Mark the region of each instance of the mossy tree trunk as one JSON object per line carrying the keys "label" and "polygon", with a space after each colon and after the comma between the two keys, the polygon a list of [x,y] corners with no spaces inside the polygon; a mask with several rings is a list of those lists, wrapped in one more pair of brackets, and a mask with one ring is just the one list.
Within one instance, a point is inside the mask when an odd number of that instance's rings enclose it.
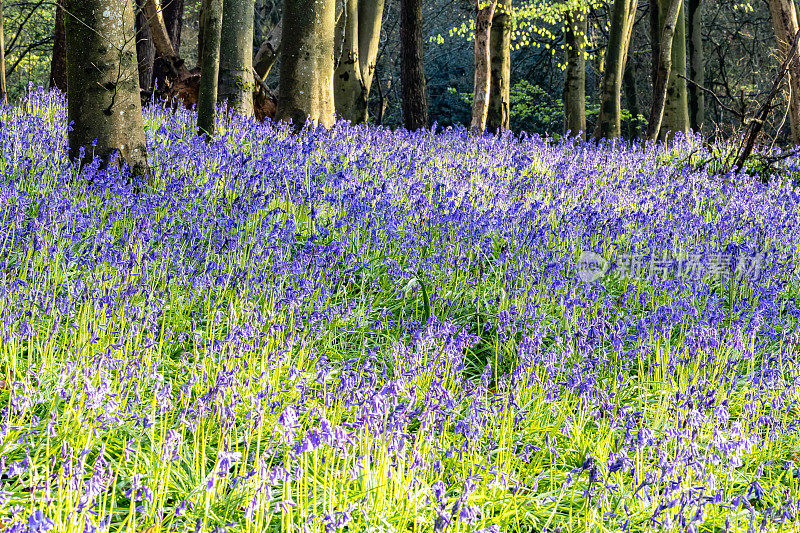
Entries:
{"label": "mossy tree trunk", "polygon": [[5,48],[4,23],[3,0],[0,0],[0,100],[6,104],[8,99],[7,92],[6,71]]}
{"label": "mossy tree trunk", "polygon": [[635,139],[639,137],[639,120],[640,112],[639,107],[638,92],[635,69],[632,61],[629,60],[624,71],[623,80],[625,98],[627,107],[631,117],[628,123],[628,135],[630,139]]}
{"label": "mossy tree trunk", "polygon": [[[688,43],[689,50],[688,55],[690,62],[690,78],[697,84],[704,86],[705,80],[704,53],[702,35],[702,26],[703,4],[702,0],[687,0],[686,6],[688,19],[686,28],[689,32]],[[694,131],[701,132],[705,118],[705,93],[694,84],[688,84],[687,88],[688,92],[690,124]]]}
{"label": "mossy tree trunk", "polygon": [[354,123],[365,123],[368,118],[368,102],[376,63],[385,0],[347,0],[345,6],[344,39],[341,59],[334,74],[334,91],[336,112],[344,118]]}
{"label": "mossy tree trunk", "polygon": [[565,57],[566,61],[564,93],[565,121],[565,133],[569,131],[571,135],[578,135],[584,141],[586,137],[586,118],[585,95],[586,77],[585,48],[586,36],[588,28],[587,13],[581,9],[567,11],[565,21]]}
{"label": "mossy tree trunk", "polygon": [[329,126],[334,123],[334,105],[333,86],[335,15],[336,5],[334,0],[285,0],[284,6],[279,95],[276,116],[276,120],[291,121],[297,130],[307,123]]}
{"label": "mossy tree trunk", "polygon": [[[769,0],[769,7],[777,44],[779,61],[783,62],[792,48],[796,36],[799,31],[797,13],[794,0]],[[800,145],[800,59],[797,50],[789,64],[788,78],[790,95],[789,114],[792,142]]]}
{"label": "mossy tree trunk", "polygon": [[197,107],[198,117],[198,134],[209,140],[215,131],[216,121],[216,105],[218,93],[219,61],[223,9],[223,0],[203,0],[202,7],[203,19],[203,55]]}
{"label": "mossy tree trunk", "polygon": [[612,138],[621,136],[621,92],[623,77],[637,5],[637,0],[614,0],[611,10],[611,15],[609,39],[605,57],[604,71],[600,94],[600,111],[594,134],[595,138]]}
{"label": "mossy tree trunk", "polygon": [[[665,44],[664,37],[666,23],[671,22],[671,14],[670,10],[673,1],[679,1],[677,18],[675,19],[674,34],[671,40],[669,74],[665,98],[663,116],[657,135],[659,139],[666,140],[677,133],[687,133],[690,129],[687,86],[685,78],[686,74],[686,45],[685,12],[682,0],[657,0],[659,9],[659,26],[658,33],[661,46]],[[659,62],[666,59],[665,54],[658,50]]]}
{"label": "mossy tree trunk", "polygon": [[252,74],[254,7],[254,0],[224,0],[220,54],[218,102],[227,102],[229,108],[236,113],[247,116],[253,115],[253,99],[254,79]]}
{"label": "mossy tree trunk", "polygon": [[402,105],[404,125],[407,129],[412,131],[427,127],[429,121],[428,114],[426,80],[424,66],[424,52],[422,30],[422,0],[400,0],[401,70],[402,94]]}
{"label": "mossy tree trunk", "polygon": [[89,161],[96,155],[111,164],[113,154],[127,162],[135,174],[148,174],[148,170],[135,47],[135,5],[133,0],[63,0],[65,18],[68,118],[74,125],[68,134],[70,158],[81,158],[81,151],[85,150],[81,160]]}
{"label": "mossy tree trunk", "polygon": [[500,0],[494,15],[490,35],[490,51],[491,73],[488,112],[486,126],[489,131],[494,132],[508,130],[510,126],[510,86],[511,64],[510,48],[511,34],[511,18],[512,0]]}

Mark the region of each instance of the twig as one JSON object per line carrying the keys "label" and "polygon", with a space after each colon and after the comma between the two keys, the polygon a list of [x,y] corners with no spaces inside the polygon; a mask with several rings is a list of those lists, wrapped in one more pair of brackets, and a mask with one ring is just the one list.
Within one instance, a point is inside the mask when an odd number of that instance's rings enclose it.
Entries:
{"label": "twig", "polygon": [[722,102],[717,94],[713,91],[705,87],[683,75],[678,73],[677,76],[683,79],[692,84],[699,89],[704,92],[711,95],[715,100],[720,107],[725,110],[733,114],[740,119],[745,119],[742,113],[726,105]]}

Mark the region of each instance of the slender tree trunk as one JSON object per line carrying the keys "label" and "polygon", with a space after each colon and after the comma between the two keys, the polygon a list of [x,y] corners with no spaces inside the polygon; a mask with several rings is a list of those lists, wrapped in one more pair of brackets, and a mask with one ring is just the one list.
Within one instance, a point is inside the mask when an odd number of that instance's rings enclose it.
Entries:
{"label": "slender tree trunk", "polygon": [[137,0],[137,5],[135,25],[136,31],[136,47],[139,76],[139,84],[141,91],[148,93],[151,91],[153,78],[153,70],[156,52],[153,42],[148,20],[143,10],[144,0]]}
{"label": "slender tree trunk", "polygon": [[640,113],[638,99],[637,85],[634,66],[632,61],[628,61],[624,73],[623,82],[627,108],[628,108],[631,118],[628,124],[628,135],[630,139],[635,139],[639,137],[639,117]]}
{"label": "slender tree trunk", "polygon": [[[798,31],[798,18],[794,0],[768,0],[775,35],[777,43],[778,55],[780,61],[784,60],[791,49]],[[790,93],[789,102],[789,114],[791,130],[791,138],[793,143],[800,144],[800,58],[797,53],[789,64],[788,77],[789,81],[788,88]]]}
{"label": "slender tree trunk", "polygon": [[57,88],[65,94],[67,90],[66,75],[66,52],[64,26],[64,11],[60,0],[58,0],[56,7],[56,16],[55,20],[53,52],[51,65],[49,88]]}
{"label": "slender tree trunk", "polygon": [[497,4],[497,0],[492,0],[491,3],[481,9],[481,0],[476,0],[476,22],[474,52],[474,92],[471,127],[472,131],[481,132],[485,131],[489,105],[489,94],[491,87],[491,65],[490,40],[492,25],[492,21]]}
{"label": "slender tree trunk", "polygon": [[8,99],[7,89],[6,74],[5,46],[3,0],[0,0],[0,97],[3,103],[7,103]]}
{"label": "slender tree trunk", "polygon": [[565,134],[567,130],[572,135],[579,135],[583,141],[586,137],[586,119],[585,96],[586,77],[585,56],[585,41],[588,28],[587,14],[581,9],[567,11],[565,23],[565,48],[566,62],[564,95],[565,117]]}
{"label": "slender tree trunk", "polygon": [[68,135],[70,157],[90,161],[95,155],[107,162],[112,162],[113,153],[125,160],[135,174],[148,174],[148,170],[135,49],[135,5],[133,0],[63,0],[67,59],[68,119],[74,124]]}
{"label": "slender tree trunk", "polygon": [[619,137],[621,133],[621,104],[620,100],[622,81],[638,0],[614,0],[611,12],[611,24],[608,44],[605,57],[605,69],[600,94],[600,112],[594,134],[595,138],[606,138]]}
{"label": "slender tree trunk", "polygon": [[252,72],[254,7],[254,0],[224,0],[221,42],[220,47],[219,85],[218,102],[227,101],[229,108],[237,114],[248,116],[253,115],[253,97],[254,81]]}
{"label": "slender tree trunk", "polygon": [[[180,57],[180,48],[185,6],[184,0],[165,0],[162,6],[162,11],[164,23],[174,51],[176,56]],[[157,57],[154,63],[153,72],[154,84],[158,90],[163,90],[166,86],[167,82],[170,77],[170,67],[168,61],[161,57]]]}
{"label": "slender tree trunk", "polygon": [[407,129],[412,131],[428,127],[428,115],[426,83],[424,67],[424,53],[422,31],[422,0],[400,0],[401,63],[402,105],[404,124]]}
{"label": "slender tree trunk", "polygon": [[271,69],[279,57],[282,34],[283,20],[281,20],[273,28],[268,36],[262,43],[253,60],[255,70],[262,79],[266,79]]}
{"label": "slender tree trunk", "polygon": [[490,52],[491,74],[489,103],[486,127],[492,132],[502,131],[510,129],[510,84],[511,64],[510,49],[512,0],[499,0],[493,19],[490,37]]}
{"label": "slender tree trunk", "polygon": [[[688,17],[687,26],[689,33],[688,41],[691,79],[699,85],[705,85],[704,70],[704,55],[702,35],[702,21],[703,5],[702,0],[687,0],[686,8]],[[701,132],[705,118],[705,93],[693,84],[688,84],[688,89],[690,124],[693,131]]]}
{"label": "slender tree trunk", "polygon": [[166,26],[161,5],[160,0],[142,0],[144,13],[149,24],[153,45],[155,46],[156,54],[161,60],[167,76],[170,81],[180,80],[189,77],[189,72],[184,63],[173,46],[172,40]]}
{"label": "slender tree trunk", "polygon": [[671,77],[673,40],[676,32],[676,26],[682,6],[684,0],[669,0],[668,8],[663,18],[659,50],[658,66],[656,70],[656,76],[653,86],[653,100],[648,124],[647,137],[653,141],[659,136],[664,114],[669,82]]}
{"label": "slender tree trunk", "polygon": [[221,35],[223,12],[223,0],[203,0],[202,7],[204,20],[203,29],[203,39],[204,43],[203,50],[203,58],[197,107],[198,111],[198,134],[210,139],[215,132],[216,120],[216,105],[218,93],[219,64]]}
{"label": "slender tree trunk", "polygon": [[334,41],[336,4],[334,0],[285,0],[284,7],[279,96],[276,120],[291,121],[296,129],[300,129],[305,123],[320,124],[327,127],[334,123],[333,73],[334,69]]}
{"label": "slender tree trunk", "polygon": [[[686,42],[685,11],[682,0],[676,0],[679,1],[678,11],[671,48],[671,61],[662,121],[658,139],[665,140],[677,133],[687,133],[690,129],[686,75]],[[664,36],[665,21],[670,20],[670,9],[672,0],[659,0],[660,10],[659,16],[660,18],[659,35]],[[659,58],[665,58],[664,53],[659,49]]]}

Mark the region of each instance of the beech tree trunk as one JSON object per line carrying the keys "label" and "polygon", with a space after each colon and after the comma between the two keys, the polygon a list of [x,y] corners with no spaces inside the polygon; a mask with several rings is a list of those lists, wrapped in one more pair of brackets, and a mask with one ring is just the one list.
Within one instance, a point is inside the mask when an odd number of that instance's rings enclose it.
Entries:
{"label": "beech tree trunk", "polygon": [[[180,48],[185,6],[184,0],[164,0],[162,8],[163,21],[173,49],[176,56],[180,58]],[[155,60],[153,70],[153,82],[157,90],[163,90],[170,76],[170,66],[167,60],[158,56]]]}
{"label": "beech tree trunk", "polygon": [[586,140],[586,119],[585,96],[586,75],[585,60],[585,48],[586,36],[588,28],[587,14],[581,9],[567,11],[565,23],[565,48],[566,62],[564,95],[565,117],[565,133],[569,131],[572,136],[578,135],[582,140]]}
{"label": "beech tree trunk", "polygon": [[149,92],[152,88],[153,74],[153,70],[156,52],[153,43],[152,36],[146,14],[143,10],[144,0],[136,0],[137,7],[135,24],[136,34],[136,47],[140,89],[145,92]]}
{"label": "beech tree trunk", "polygon": [[333,89],[335,16],[336,6],[334,0],[285,0],[284,6],[279,95],[276,120],[291,121],[297,130],[307,123],[329,126],[334,123],[334,102]]}
{"label": "beech tree trunk", "polygon": [[344,39],[341,59],[334,74],[334,91],[336,111],[341,117],[354,123],[365,123],[368,118],[368,110],[369,94],[373,80],[383,14],[384,0],[347,0],[345,7]]}
{"label": "beech tree trunk", "polygon": [[109,163],[124,160],[136,175],[148,174],[148,170],[135,49],[135,5],[133,0],[63,0],[65,19],[68,119],[74,124],[68,135],[70,157],[86,162],[97,156]]}
{"label": "beech tree trunk", "polygon": [[220,54],[218,102],[227,101],[229,108],[237,114],[248,116],[253,115],[253,99],[254,79],[252,74],[254,7],[254,0],[224,0]]}
{"label": "beech tree trunk", "polygon": [[65,94],[67,90],[66,75],[66,54],[64,22],[64,11],[62,5],[62,0],[58,0],[56,7],[56,15],[55,19],[53,53],[52,57],[49,84],[49,88],[57,88]]}
{"label": "beech tree trunk", "polygon": [[481,0],[476,0],[476,22],[474,52],[474,93],[472,111],[471,130],[478,132],[485,132],[489,103],[489,93],[491,86],[491,58],[489,41],[491,33],[492,21],[497,5],[497,0],[492,0],[491,3],[481,8]]}
{"label": "beech tree trunk", "polygon": [[601,101],[600,112],[594,134],[595,138],[606,138],[619,137],[621,133],[621,103],[620,99],[622,82],[638,0],[614,0],[611,11],[611,21],[608,46],[606,50],[603,80],[601,86],[600,97]]}
{"label": "beech tree trunk", "polygon": [[491,74],[488,110],[486,126],[489,131],[494,132],[508,130],[510,126],[510,86],[511,64],[510,49],[512,0],[500,0],[494,15],[490,35],[490,52]]}
{"label": "beech tree trunk", "polygon": [[204,20],[203,27],[203,57],[197,107],[198,116],[197,120],[198,134],[210,139],[215,132],[216,120],[216,105],[218,93],[219,61],[223,11],[223,0],[203,0],[202,7]]}
{"label": "beech tree trunk", "polygon": [[[794,0],[768,0],[777,45],[779,61],[784,61],[792,47],[795,37],[799,31],[797,13]],[[796,52],[789,64],[788,77],[788,88],[790,93],[789,104],[789,114],[792,142],[800,145],[800,58]]]}
{"label": "beech tree trunk", "polygon": [[428,115],[425,72],[424,67],[424,53],[422,31],[422,0],[400,0],[401,68],[402,96],[402,107],[405,128],[412,131],[427,127],[429,122]]}
{"label": "beech tree trunk", "polygon": [[667,85],[671,79],[672,59],[672,50],[678,16],[682,8],[683,0],[669,0],[668,8],[663,18],[659,48],[658,65],[656,71],[656,77],[653,83],[653,100],[648,125],[647,136],[650,140],[654,140],[659,136],[664,115],[668,89]]}
{"label": "beech tree trunk", "polygon": [[[702,35],[702,19],[703,5],[702,0],[687,0],[686,8],[688,17],[687,26],[689,33],[688,44],[689,50],[688,54],[690,62],[690,76],[693,81],[701,86],[705,84],[704,71],[704,55]],[[702,131],[703,124],[705,119],[705,93],[693,84],[688,84],[689,113],[691,129],[698,132]]]}
{"label": "beech tree trunk", "polygon": [[[687,133],[690,129],[688,103],[687,84],[685,79],[686,73],[686,46],[685,13],[682,0],[673,0],[679,2],[677,18],[675,21],[674,32],[671,44],[670,66],[663,115],[660,130],[657,134],[659,139],[665,140],[677,133]],[[660,42],[659,47],[665,44],[663,37],[667,22],[671,22],[671,14],[672,0],[657,0],[659,7],[659,24],[658,33]],[[659,62],[665,59],[665,54],[658,48]],[[659,78],[656,72],[655,81]]]}

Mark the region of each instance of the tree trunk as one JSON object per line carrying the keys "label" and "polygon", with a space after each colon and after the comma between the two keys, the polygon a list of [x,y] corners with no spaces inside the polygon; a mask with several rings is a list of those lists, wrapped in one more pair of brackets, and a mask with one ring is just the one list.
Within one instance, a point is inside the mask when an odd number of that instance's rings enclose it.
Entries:
{"label": "tree trunk", "polygon": [[218,102],[227,101],[229,108],[237,114],[248,116],[253,115],[253,97],[254,81],[252,72],[254,7],[254,0],[224,0],[220,54]]}
{"label": "tree trunk", "polygon": [[[688,17],[687,26],[689,33],[688,41],[691,79],[701,86],[705,84],[704,73],[704,55],[702,35],[702,19],[703,5],[702,0],[687,0],[687,13]],[[687,86],[688,91],[690,124],[693,131],[701,132],[705,118],[705,93],[693,84]]]}
{"label": "tree trunk", "polygon": [[656,76],[653,86],[653,100],[648,125],[647,138],[654,141],[659,135],[664,114],[669,82],[672,74],[672,49],[678,18],[684,0],[669,0],[669,4],[666,12],[662,19],[661,37],[659,43],[659,51],[658,66],[656,70]]}
{"label": "tree trunk", "polygon": [[[687,88],[685,77],[686,73],[686,46],[685,13],[682,0],[674,0],[679,2],[678,11],[671,47],[671,62],[662,122],[658,138],[662,140],[666,140],[676,133],[687,133],[690,129]],[[660,24],[660,36],[664,35],[665,22],[670,20],[670,9],[672,0],[659,0],[660,10],[659,14]],[[659,49],[659,60],[665,57],[664,53]]]}
{"label": "tree trunk", "polygon": [[334,123],[334,101],[333,90],[335,17],[336,5],[334,0],[285,0],[284,7],[279,96],[276,120],[291,121],[297,130],[307,123],[329,126]]}
{"label": "tree trunk", "polygon": [[[769,0],[769,7],[777,44],[779,61],[783,61],[791,50],[796,35],[799,30],[797,12],[793,0]],[[800,145],[800,59],[796,53],[794,58],[790,61],[788,73],[790,97],[789,112],[792,142]]]}
{"label": "tree trunk", "polygon": [[268,36],[262,43],[253,60],[255,70],[262,79],[266,79],[271,69],[279,57],[282,32],[283,20],[281,19],[273,28]]}
{"label": "tree trunk", "polygon": [[6,75],[5,44],[4,27],[3,0],[0,0],[0,98],[4,104],[8,102]]}
{"label": "tree trunk", "polygon": [[189,72],[185,66],[184,62],[178,55],[166,26],[161,5],[159,0],[143,0],[142,8],[149,24],[152,40],[156,51],[156,55],[162,60],[162,64],[165,70],[167,78],[171,81],[181,80],[189,76]]}
{"label": "tree trunk", "polygon": [[639,136],[639,117],[640,113],[638,100],[637,83],[633,64],[630,60],[626,66],[623,79],[625,97],[627,107],[631,116],[628,126],[628,135],[630,139],[637,139]]}
{"label": "tree trunk", "polygon": [[[65,15],[65,26],[68,98],[68,119],[74,124],[68,135],[70,157],[88,162],[96,155],[108,163],[120,160],[111,158],[116,153],[125,160],[135,174],[143,175],[148,173],[147,159],[135,51],[135,10],[133,0],[63,0]],[[112,25],[109,20],[118,22]]]}
{"label": "tree trunk", "polygon": [[219,64],[221,35],[223,12],[223,0],[203,0],[202,7],[204,20],[203,29],[203,57],[197,106],[198,114],[198,134],[210,139],[215,132],[216,120],[216,105],[218,93]]}
{"label": "tree trunk", "polygon": [[142,91],[148,93],[151,91],[153,78],[153,70],[156,52],[153,43],[152,36],[147,18],[143,10],[144,0],[136,0],[137,7],[135,24],[136,34],[136,47],[139,76],[139,86]]}
{"label": "tree trunk", "polygon": [[425,72],[424,67],[424,52],[422,32],[422,0],[400,0],[401,65],[402,105],[404,124],[407,129],[412,131],[428,127],[428,115]]}
{"label": "tree trunk", "polygon": [[606,138],[619,137],[621,133],[621,104],[620,100],[622,81],[638,0],[614,0],[611,13],[611,22],[608,45],[605,56],[605,67],[600,94],[600,112],[594,134],[595,138]]}
{"label": "tree trunk", "polygon": [[508,130],[510,126],[510,81],[511,65],[510,48],[512,0],[499,0],[493,19],[490,37],[490,50],[491,74],[489,103],[486,127],[492,132]]}
{"label": "tree trunk", "polygon": [[565,26],[565,48],[566,62],[564,95],[565,117],[565,133],[569,131],[571,135],[579,135],[583,141],[586,137],[586,120],[585,97],[586,76],[585,59],[585,41],[588,28],[587,15],[581,8],[568,11],[566,15]]}
{"label": "tree trunk", "polygon": [[[176,56],[180,57],[180,48],[185,4],[184,0],[167,0],[162,7],[163,20],[174,51]],[[163,90],[170,76],[170,67],[168,61],[161,57],[155,59],[153,70],[154,86],[159,90]]]}
{"label": "tree trunk", "polygon": [[49,87],[56,88],[65,93],[67,92],[66,73],[66,54],[64,22],[64,11],[61,4],[62,0],[58,0],[56,7],[56,16],[55,20],[53,52],[51,64]]}
{"label": "tree trunk", "polygon": [[491,3],[481,8],[481,0],[476,0],[476,22],[474,52],[474,92],[472,112],[471,129],[477,132],[485,131],[489,105],[489,94],[491,87],[491,69],[490,38],[494,13],[497,5],[497,0],[492,0]]}

